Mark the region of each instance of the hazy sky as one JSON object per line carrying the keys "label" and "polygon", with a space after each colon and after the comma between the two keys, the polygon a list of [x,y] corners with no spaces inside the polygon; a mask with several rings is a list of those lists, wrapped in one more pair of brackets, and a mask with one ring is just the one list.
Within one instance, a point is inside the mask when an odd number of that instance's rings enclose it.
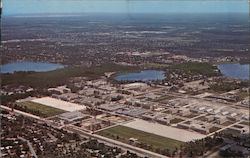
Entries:
{"label": "hazy sky", "polygon": [[3,11],[4,15],[28,14],[51,13],[84,13],[88,12],[107,13],[167,13],[171,12],[188,13],[212,13],[224,12],[228,13],[233,12],[241,12],[248,13],[249,11],[248,0],[3,0]]}

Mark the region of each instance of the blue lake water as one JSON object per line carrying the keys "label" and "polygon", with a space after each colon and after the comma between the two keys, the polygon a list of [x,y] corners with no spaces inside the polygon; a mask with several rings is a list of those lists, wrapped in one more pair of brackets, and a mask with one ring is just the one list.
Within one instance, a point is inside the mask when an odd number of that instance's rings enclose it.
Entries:
{"label": "blue lake water", "polygon": [[249,80],[249,64],[220,64],[219,66],[218,64],[218,68],[224,76],[232,78],[240,79],[245,80]]}
{"label": "blue lake water", "polygon": [[65,67],[61,64],[58,64],[42,62],[16,62],[12,63],[1,65],[1,73],[12,73],[20,71],[24,71],[26,72],[28,71],[43,72],[49,71],[62,68]]}
{"label": "blue lake water", "polygon": [[164,71],[152,70],[144,70],[144,71],[128,73],[119,75],[115,77],[115,80],[120,81],[150,81],[161,80],[165,79]]}

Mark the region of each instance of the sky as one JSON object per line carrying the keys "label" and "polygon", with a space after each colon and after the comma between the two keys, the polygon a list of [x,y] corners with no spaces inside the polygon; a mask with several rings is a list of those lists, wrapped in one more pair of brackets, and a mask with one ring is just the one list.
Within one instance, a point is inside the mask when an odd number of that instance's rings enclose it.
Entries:
{"label": "sky", "polygon": [[82,13],[177,13],[240,13],[249,13],[249,7],[248,0],[3,0],[3,15],[9,15],[32,14],[44,14],[48,13],[50,14],[63,13],[67,14]]}

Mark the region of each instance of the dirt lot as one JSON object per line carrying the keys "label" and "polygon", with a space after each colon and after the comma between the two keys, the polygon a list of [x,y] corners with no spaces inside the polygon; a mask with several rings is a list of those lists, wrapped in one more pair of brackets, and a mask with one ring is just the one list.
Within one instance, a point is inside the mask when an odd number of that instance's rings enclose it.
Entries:
{"label": "dirt lot", "polygon": [[167,126],[156,123],[152,123],[147,121],[137,119],[137,120],[124,124],[124,126],[132,128],[154,134],[165,137],[180,141],[185,142],[187,142],[196,139],[200,139],[205,137],[206,136],[198,133],[185,130]]}
{"label": "dirt lot", "polygon": [[56,108],[67,111],[71,111],[71,112],[73,111],[86,109],[87,108],[83,105],[76,104],[68,102],[53,98],[49,97],[42,97],[44,98],[39,98],[31,100],[33,102],[45,105]]}

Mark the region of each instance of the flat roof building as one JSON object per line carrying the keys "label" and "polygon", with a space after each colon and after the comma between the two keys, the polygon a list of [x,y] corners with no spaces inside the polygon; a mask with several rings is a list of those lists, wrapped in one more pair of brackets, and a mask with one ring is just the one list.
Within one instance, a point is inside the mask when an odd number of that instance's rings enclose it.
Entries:
{"label": "flat roof building", "polygon": [[72,122],[82,120],[82,119],[90,117],[91,116],[82,113],[78,111],[73,111],[75,112],[68,112],[61,114],[58,116],[59,118],[68,122]]}
{"label": "flat roof building", "polygon": [[119,104],[103,104],[99,106],[100,109],[108,111],[116,111],[122,108],[124,108],[124,106]]}

